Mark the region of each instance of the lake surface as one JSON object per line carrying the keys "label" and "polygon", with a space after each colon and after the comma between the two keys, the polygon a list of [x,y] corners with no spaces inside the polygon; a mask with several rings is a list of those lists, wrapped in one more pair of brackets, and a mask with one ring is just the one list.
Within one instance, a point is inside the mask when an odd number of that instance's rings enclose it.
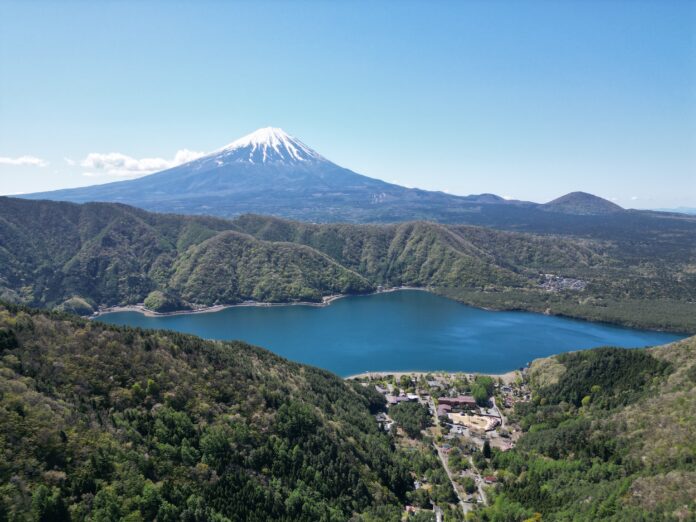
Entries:
{"label": "lake surface", "polygon": [[608,345],[634,348],[667,343],[685,337],[677,334],[638,330],[526,312],[496,312],[473,308],[427,292],[406,290],[365,296],[356,296],[340,299],[325,307],[307,306],[235,307],[216,312],[185,315],[147,317],[137,312],[115,312],[101,316],[98,320],[108,323],[148,328],[169,329],[195,334],[204,338],[227,340],[238,339],[267,348],[289,359],[321,367],[346,376],[366,371],[436,370],[502,373],[523,366],[534,359],[562,352]]}

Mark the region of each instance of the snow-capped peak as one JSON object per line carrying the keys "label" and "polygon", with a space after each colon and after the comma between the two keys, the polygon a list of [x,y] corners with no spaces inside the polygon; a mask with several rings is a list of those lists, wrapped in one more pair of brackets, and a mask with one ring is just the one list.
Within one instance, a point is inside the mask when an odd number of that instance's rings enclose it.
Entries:
{"label": "snow-capped peak", "polygon": [[232,142],[218,151],[218,155],[223,157],[224,161],[247,161],[253,163],[284,162],[300,162],[323,159],[324,158],[299,140],[289,135],[280,128],[266,127],[257,130]]}

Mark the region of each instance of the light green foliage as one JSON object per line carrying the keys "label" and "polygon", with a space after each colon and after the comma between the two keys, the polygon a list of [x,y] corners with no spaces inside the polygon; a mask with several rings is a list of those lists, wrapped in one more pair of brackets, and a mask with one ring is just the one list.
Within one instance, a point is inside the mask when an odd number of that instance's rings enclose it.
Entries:
{"label": "light green foliage", "polygon": [[87,316],[93,314],[95,310],[92,304],[86,300],[80,297],[75,296],[64,301],[57,309],[70,313],[72,313],[83,316]]}
{"label": "light green foliage", "polygon": [[155,290],[150,292],[144,301],[144,304],[147,309],[157,312],[168,312],[187,308],[185,304],[180,299],[170,292],[165,293],[159,290]]}
{"label": "light green foliage", "polygon": [[399,386],[403,389],[413,388],[413,381],[411,377],[407,375],[402,375],[399,379]]}
{"label": "light green foliage", "polygon": [[477,489],[476,484],[473,478],[468,476],[464,477],[462,481],[462,485],[466,493],[470,494],[474,493]]}
{"label": "light green foliage", "polygon": [[421,489],[410,492],[406,495],[409,502],[419,507],[429,508],[431,501],[441,506],[456,502],[456,497],[450,481],[434,449],[429,442],[424,440],[421,445],[402,447],[397,448],[396,457],[410,470],[414,473],[416,479],[424,481],[430,486],[429,490]]}
{"label": "light green foliage", "polygon": [[537,388],[542,388],[557,383],[566,370],[566,366],[561,363],[557,358],[550,357],[550,358],[537,359],[531,362],[528,372],[528,380]]}
{"label": "light green foliage", "polygon": [[[491,462],[503,479],[493,494],[493,504],[476,515],[477,520],[523,521],[540,512],[543,520],[575,520],[579,521],[690,520],[696,515],[696,504],[692,482],[696,472],[692,434],[696,427],[696,384],[689,379],[687,368],[696,358],[696,337],[681,342],[649,350],[628,350],[604,348],[554,356],[555,364],[536,364],[536,376],[533,391],[538,400],[530,404],[518,404],[516,414],[520,416],[525,433],[514,450],[503,452],[493,451]],[[557,375],[556,362],[565,368],[558,379],[545,378],[544,371]]]}

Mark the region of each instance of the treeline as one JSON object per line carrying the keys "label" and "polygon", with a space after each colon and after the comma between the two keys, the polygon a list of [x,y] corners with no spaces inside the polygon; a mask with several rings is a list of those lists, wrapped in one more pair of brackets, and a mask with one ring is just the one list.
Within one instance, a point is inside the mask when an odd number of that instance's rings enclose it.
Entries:
{"label": "treeline", "polygon": [[617,297],[611,295],[594,297],[586,294],[570,291],[554,293],[536,289],[508,289],[482,292],[469,289],[446,287],[439,287],[431,289],[436,293],[473,306],[499,310],[522,310],[617,324],[628,327],[680,332],[696,332],[696,302],[688,299],[652,298],[648,299]]}

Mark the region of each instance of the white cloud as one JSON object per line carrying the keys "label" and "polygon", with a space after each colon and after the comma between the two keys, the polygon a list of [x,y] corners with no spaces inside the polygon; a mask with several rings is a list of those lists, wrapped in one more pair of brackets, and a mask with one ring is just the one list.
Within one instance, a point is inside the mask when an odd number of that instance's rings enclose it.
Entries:
{"label": "white cloud", "polygon": [[[198,158],[206,153],[183,149],[176,152],[172,160],[161,158],[145,158],[137,159],[124,154],[115,152],[109,153],[91,153],[78,163],[81,167],[91,170],[84,172],[84,176],[111,176],[136,177],[171,168]],[[66,162],[70,165],[76,165],[75,161],[65,157]]]}
{"label": "white cloud", "polygon": [[32,156],[24,155],[26,156],[15,157],[17,158],[5,157],[0,157],[0,164],[6,165],[21,166],[29,166],[46,167],[49,163],[42,159]]}
{"label": "white cloud", "polygon": [[199,158],[205,155],[207,153],[192,151],[187,149],[183,149],[176,152],[174,160],[174,164],[177,165],[189,162]]}

